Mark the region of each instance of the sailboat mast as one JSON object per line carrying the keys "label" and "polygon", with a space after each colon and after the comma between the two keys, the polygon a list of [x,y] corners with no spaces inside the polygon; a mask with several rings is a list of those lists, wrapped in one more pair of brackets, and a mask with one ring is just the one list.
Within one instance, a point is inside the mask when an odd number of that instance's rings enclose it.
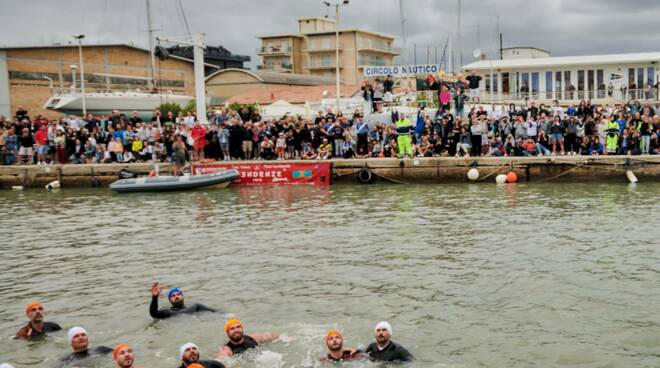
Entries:
{"label": "sailboat mast", "polygon": [[400,16],[402,32],[403,50],[402,55],[403,53],[403,63],[406,64],[407,62],[407,45],[406,34],[405,23],[406,21],[404,17],[403,8],[403,0],[399,0]]}
{"label": "sailboat mast", "polygon": [[151,64],[149,77],[151,78],[150,89],[155,92],[156,88],[156,70],[155,51],[153,31],[154,31],[152,22],[150,0],[146,0],[146,6],[148,26],[148,44],[150,56],[150,62]]}

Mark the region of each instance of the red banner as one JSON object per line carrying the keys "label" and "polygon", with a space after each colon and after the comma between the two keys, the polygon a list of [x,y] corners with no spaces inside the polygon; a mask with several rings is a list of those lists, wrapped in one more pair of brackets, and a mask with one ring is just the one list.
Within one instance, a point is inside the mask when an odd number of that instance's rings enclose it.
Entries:
{"label": "red banner", "polygon": [[192,170],[194,175],[206,174],[229,169],[235,169],[239,171],[241,177],[233,183],[243,185],[264,185],[297,184],[330,185],[330,162],[316,162],[304,163],[296,162],[288,163],[284,162],[262,163],[245,163],[215,162],[213,163],[194,164]]}

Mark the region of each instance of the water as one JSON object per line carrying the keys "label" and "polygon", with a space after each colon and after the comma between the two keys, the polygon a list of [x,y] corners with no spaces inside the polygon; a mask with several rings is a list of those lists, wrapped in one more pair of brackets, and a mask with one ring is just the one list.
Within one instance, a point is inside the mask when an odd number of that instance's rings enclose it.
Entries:
{"label": "water", "polygon": [[[402,186],[264,187],[163,194],[116,195],[104,190],[1,191],[3,241],[0,245],[1,298],[0,305],[0,359],[21,367],[54,367],[58,358],[67,354],[66,332],[52,334],[46,341],[28,342],[9,339],[24,322],[23,307],[32,300],[45,303],[48,319],[68,328],[78,324],[87,328],[93,345],[113,346],[122,340],[135,346],[137,363],[144,367],[175,367],[178,363],[178,347],[189,340],[199,345],[203,358],[210,358],[227,339],[222,329],[228,312],[244,321],[247,332],[276,331],[285,334],[284,341],[269,343],[235,362],[242,367],[313,367],[324,353],[324,336],[329,327],[342,330],[346,347],[363,347],[373,340],[373,326],[382,319],[392,322],[394,338],[419,359],[410,367],[657,367],[660,356],[660,262],[658,217],[660,185],[545,184],[500,186],[485,184],[479,185]],[[149,289],[152,280],[183,288],[187,303],[200,302],[223,311],[154,322],[148,315]],[[109,357],[87,366],[114,367]],[[372,367],[371,363],[356,363],[355,367]]]}

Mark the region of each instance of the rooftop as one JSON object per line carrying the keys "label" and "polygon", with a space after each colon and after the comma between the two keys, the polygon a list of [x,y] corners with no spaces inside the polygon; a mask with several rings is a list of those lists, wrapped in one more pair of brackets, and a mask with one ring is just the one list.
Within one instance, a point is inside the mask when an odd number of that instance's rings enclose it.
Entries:
{"label": "rooftop", "polygon": [[[315,102],[323,99],[323,94],[326,90],[330,95],[334,97],[335,85],[331,84],[326,85],[306,86],[264,86],[255,88],[238,94],[225,101],[225,103],[237,103],[245,104],[249,103],[270,104],[276,101],[281,100],[294,104],[303,104],[306,102]],[[342,85],[341,92],[341,96],[351,96],[361,89],[358,85]]]}
{"label": "rooftop", "polygon": [[620,64],[655,62],[660,62],[660,52],[649,52],[645,53],[615,54],[574,56],[538,58],[512,59],[508,60],[482,60],[463,66],[464,70],[474,69],[477,70],[481,69],[484,70],[492,68],[535,68],[561,66]]}
{"label": "rooftop", "polygon": [[232,72],[240,72],[249,74],[256,78],[260,81],[265,83],[276,84],[299,85],[307,86],[314,85],[330,85],[336,80],[331,77],[327,77],[288,73],[282,73],[266,71],[256,71],[232,68],[228,68],[215,72],[207,77],[206,78],[207,81],[214,77],[223,73]]}
{"label": "rooftop", "polygon": [[[56,48],[69,48],[78,47],[78,45],[74,43],[66,43],[62,44],[56,43],[55,44],[35,45],[26,44],[14,45],[0,45],[0,50],[25,49],[33,49]],[[129,43],[108,43],[106,44],[83,44],[82,48],[95,47],[125,47],[149,53],[149,50],[135,44]],[[192,59],[171,54],[170,53],[169,58],[183,61],[193,63]],[[215,65],[207,63],[204,63],[205,66],[218,69],[219,67]]]}

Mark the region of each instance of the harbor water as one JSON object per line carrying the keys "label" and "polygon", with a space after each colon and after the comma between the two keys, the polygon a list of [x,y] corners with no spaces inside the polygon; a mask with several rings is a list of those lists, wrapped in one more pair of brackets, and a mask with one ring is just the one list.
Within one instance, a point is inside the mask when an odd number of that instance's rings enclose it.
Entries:
{"label": "harbor water", "polygon": [[[84,326],[90,334],[91,346],[128,342],[135,349],[136,364],[143,367],[177,367],[179,346],[189,341],[199,345],[202,359],[210,359],[227,339],[223,327],[227,317],[234,315],[243,321],[247,332],[277,331],[284,336],[228,363],[242,367],[315,367],[325,353],[324,336],[331,327],[343,332],[346,348],[364,347],[373,340],[374,324],[385,319],[393,324],[393,340],[410,350],[417,359],[411,367],[657,367],[660,356],[660,219],[660,184],[537,184],[497,185],[484,183],[476,185],[407,185],[258,187],[159,194],[118,195],[106,190],[81,189],[5,191],[0,192],[2,240],[0,244],[0,332],[0,360],[20,367],[57,367],[57,360],[70,352],[64,331],[50,334],[45,340],[26,342],[11,337],[25,323],[24,306],[33,301],[42,302],[47,310],[46,318],[65,327]],[[187,303],[202,303],[221,311],[155,321],[149,317],[150,283],[156,280],[168,287],[182,287]],[[86,363],[86,367],[114,367],[110,357]],[[374,363],[356,361],[347,367],[375,367]],[[161,308],[168,305],[165,295],[160,296]]]}

